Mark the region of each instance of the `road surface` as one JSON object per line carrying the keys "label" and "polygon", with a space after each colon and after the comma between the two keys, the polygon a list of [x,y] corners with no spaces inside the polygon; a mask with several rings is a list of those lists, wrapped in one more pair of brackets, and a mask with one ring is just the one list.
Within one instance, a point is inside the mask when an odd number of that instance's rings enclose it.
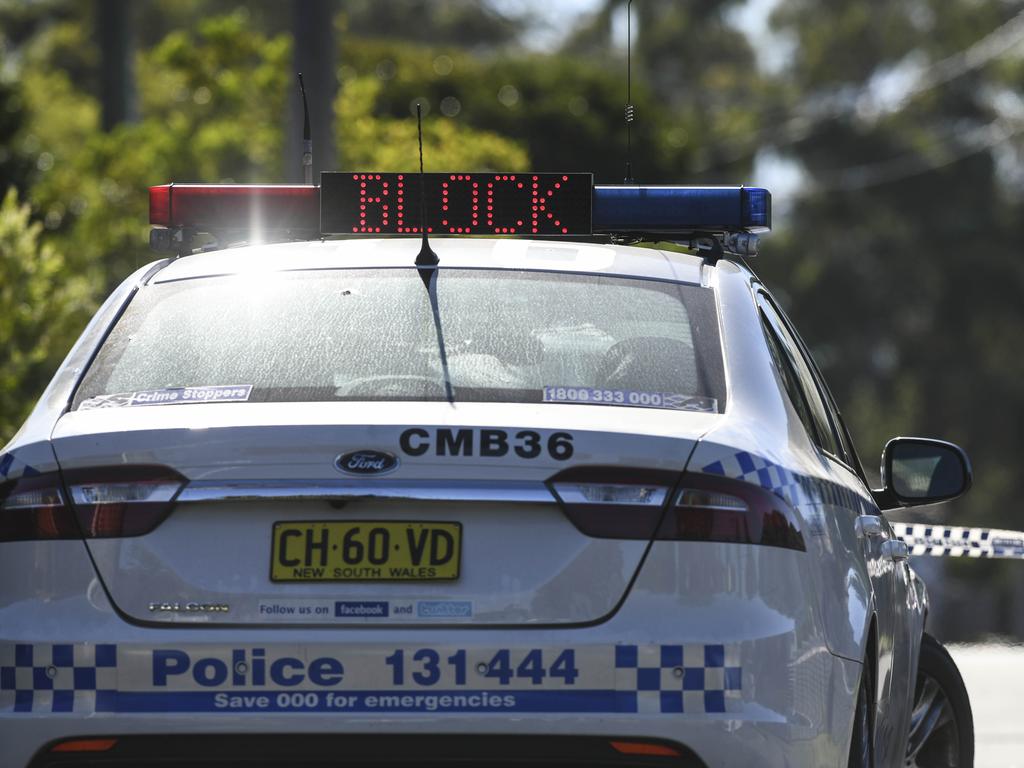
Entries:
{"label": "road surface", "polygon": [[967,686],[974,716],[976,748],[975,768],[1024,768],[1024,645],[1003,645],[995,643],[972,645],[951,645],[947,647],[958,666]]}

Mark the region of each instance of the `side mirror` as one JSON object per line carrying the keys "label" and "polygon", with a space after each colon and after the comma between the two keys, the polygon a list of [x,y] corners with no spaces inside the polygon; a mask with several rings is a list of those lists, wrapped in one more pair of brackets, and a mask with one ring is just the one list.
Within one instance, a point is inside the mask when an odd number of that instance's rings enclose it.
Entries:
{"label": "side mirror", "polygon": [[968,491],[972,483],[972,472],[970,462],[963,450],[954,444],[939,440],[909,437],[897,437],[890,440],[885,446],[882,457],[881,475],[884,488],[876,496],[889,503],[879,505],[885,508],[934,504],[955,498]]}

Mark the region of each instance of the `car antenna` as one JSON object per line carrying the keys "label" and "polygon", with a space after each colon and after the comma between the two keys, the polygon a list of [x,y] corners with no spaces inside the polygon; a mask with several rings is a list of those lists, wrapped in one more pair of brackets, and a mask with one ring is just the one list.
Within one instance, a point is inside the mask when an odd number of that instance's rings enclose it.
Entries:
{"label": "car antenna", "polygon": [[636,108],[631,102],[631,10],[632,0],[628,0],[627,5],[627,88],[625,110],[626,135],[627,141],[626,163],[624,183],[629,184],[635,184],[632,172],[631,151],[631,124],[635,120]]}
{"label": "car antenna", "polygon": [[422,235],[421,249],[415,261],[421,279],[427,291],[432,313],[438,345],[446,396],[449,404],[454,405],[454,393],[451,381],[437,295],[437,281],[439,258],[429,245],[425,209],[425,181],[423,159],[422,118],[421,103],[417,102],[416,106],[419,150],[420,177],[420,227]]}
{"label": "car antenna", "polygon": [[312,177],[313,173],[312,164],[312,144],[310,123],[308,105],[303,79],[303,75],[300,71],[298,74],[298,80],[303,103],[304,118],[303,135],[303,146],[302,163],[304,175],[304,183],[307,185],[313,185]]}
{"label": "car antenna", "polygon": [[439,259],[429,246],[425,209],[425,182],[423,156],[422,118],[421,103],[417,101],[416,108],[419,150],[420,182],[420,227],[422,235],[421,249],[414,262],[420,269],[420,275],[426,285],[429,280],[432,268],[439,264]]}

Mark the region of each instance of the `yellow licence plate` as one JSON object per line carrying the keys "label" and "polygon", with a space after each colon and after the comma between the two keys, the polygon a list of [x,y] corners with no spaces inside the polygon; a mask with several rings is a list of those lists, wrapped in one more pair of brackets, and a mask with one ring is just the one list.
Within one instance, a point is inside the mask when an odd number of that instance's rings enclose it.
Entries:
{"label": "yellow licence plate", "polygon": [[304,521],[274,523],[272,538],[271,580],[302,582],[331,581],[420,581],[453,580],[459,578],[462,523],[452,522],[372,521]]}

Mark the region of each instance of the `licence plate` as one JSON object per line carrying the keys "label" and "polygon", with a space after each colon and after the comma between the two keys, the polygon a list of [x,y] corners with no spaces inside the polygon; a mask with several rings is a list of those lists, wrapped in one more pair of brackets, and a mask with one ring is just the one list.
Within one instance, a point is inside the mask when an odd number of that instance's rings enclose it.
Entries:
{"label": "licence plate", "polygon": [[456,522],[369,521],[304,521],[274,523],[272,537],[271,581],[299,582],[338,581],[427,581],[454,580],[459,577],[462,525]]}

